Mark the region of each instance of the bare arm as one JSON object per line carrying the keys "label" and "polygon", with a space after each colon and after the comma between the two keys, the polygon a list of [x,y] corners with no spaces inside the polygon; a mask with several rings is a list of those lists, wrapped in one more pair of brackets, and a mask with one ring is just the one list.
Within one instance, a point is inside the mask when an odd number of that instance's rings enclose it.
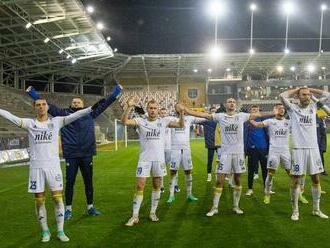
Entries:
{"label": "bare arm", "polygon": [[250,122],[252,126],[257,127],[265,127],[264,123],[262,122],[258,122],[254,120],[251,120],[250,118]]}
{"label": "bare arm", "polygon": [[169,128],[183,128],[184,126],[184,113],[185,112],[181,111],[180,110],[179,119],[178,121],[171,121],[168,125]]}
{"label": "bare arm", "polygon": [[200,112],[194,111],[187,107],[181,104],[177,104],[177,106],[182,107],[184,108],[184,112],[188,114],[189,115],[202,118],[208,119],[212,120],[213,118],[211,114],[203,112]]}
{"label": "bare arm", "polygon": [[296,96],[300,88],[295,88],[297,89],[292,89],[282,92],[279,96],[282,102],[285,107],[290,108],[291,103],[289,103],[291,102],[287,99],[293,97],[295,94]]}
{"label": "bare arm", "polygon": [[129,126],[136,126],[137,124],[135,120],[134,119],[130,119],[129,120],[128,115],[132,109],[137,103],[138,99],[135,97],[130,97],[127,101],[127,108],[125,109],[123,114],[121,120],[122,121],[124,125]]}

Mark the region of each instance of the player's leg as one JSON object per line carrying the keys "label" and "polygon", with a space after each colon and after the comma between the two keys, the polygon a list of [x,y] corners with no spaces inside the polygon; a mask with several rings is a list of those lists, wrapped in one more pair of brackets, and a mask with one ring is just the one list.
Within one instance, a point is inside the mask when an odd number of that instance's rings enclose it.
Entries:
{"label": "player's leg", "polygon": [[174,193],[175,193],[175,189],[177,173],[176,167],[172,166],[172,163],[171,165],[170,175],[169,192],[169,197],[167,201],[167,203],[171,203],[173,202],[175,198]]}
{"label": "player's leg", "polygon": [[93,158],[92,156],[90,157],[82,158],[80,163],[79,166],[83,179],[85,187],[85,192],[87,204],[87,214],[90,216],[97,216],[101,214],[101,212],[96,209],[93,204],[94,203],[93,198],[93,194],[94,190],[93,185]]}
{"label": "player's leg", "polygon": [[65,218],[66,220],[72,218],[72,202],[73,198],[74,186],[78,170],[78,165],[79,159],[74,158],[72,159],[66,159],[66,175],[65,194],[65,199],[66,203],[65,212]]}
{"label": "player's leg", "polygon": [[241,195],[242,189],[240,178],[242,173],[244,173],[246,170],[245,165],[244,154],[232,154],[231,165],[232,165],[231,170],[234,174],[234,178],[235,184],[233,192],[233,211],[237,214],[243,214],[243,212],[239,207],[239,203]]}
{"label": "player's leg", "polygon": [[295,221],[299,220],[299,215],[298,200],[300,193],[300,176],[298,175],[294,175],[290,178],[292,178],[291,183],[291,196],[292,208],[292,212],[291,219]]}
{"label": "player's leg", "polygon": [[159,221],[158,217],[156,215],[156,211],[159,203],[160,197],[160,183],[161,177],[153,177],[152,182],[153,184],[153,188],[151,198],[151,208],[149,217],[151,220],[151,221],[155,222]]}
{"label": "player's leg", "polygon": [[41,242],[48,242],[50,239],[51,235],[48,227],[47,220],[47,213],[45,205],[45,176],[42,169],[36,168],[30,168],[29,175],[29,181],[28,192],[30,193],[34,193],[35,195],[35,210],[37,218],[41,227]]}
{"label": "player's leg", "polygon": [[193,166],[191,158],[191,151],[186,149],[187,150],[183,150],[182,157],[182,163],[185,175],[186,190],[187,200],[190,201],[195,201],[199,200],[197,198],[193,196],[192,191],[192,182],[193,184],[192,172]]}
{"label": "player's leg", "polygon": [[300,188],[299,201],[304,204],[308,204],[309,203],[308,201],[303,194],[304,193],[305,183],[306,178],[306,174],[305,174],[301,176],[300,181]]}
{"label": "player's leg", "polygon": [[268,171],[265,183],[265,191],[264,202],[265,204],[269,204],[270,203],[270,199],[271,191],[273,183],[273,177],[275,174],[275,170],[273,169],[268,169]]}
{"label": "player's leg", "polygon": [[212,166],[214,157],[215,149],[211,148],[208,148],[208,155],[207,170],[207,182],[210,182],[212,179]]}
{"label": "player's leg", "polygon": [[55,190],[57,191],[52,191],[52,195],[54,203],[55,216],[57,227],[57,237],[60,241],[64,242],[68,242],[69,240],[69,238],[65,235],[64,230],[64,205],[63,201],[62,190]]}
{"label": "player's leg", "polygon": [[[273,150],[270,150],[268,154],[267,165],[267,176],[265,182],[265,188],[264,186],[265,191],[264,202],[265,204],[269,204],[270,202],[270,196],[272,192],[273,180],[274,175],[280,164],[281,160],[281,155],[280,153]],[[290,167],[291,169],[291,164]]]}

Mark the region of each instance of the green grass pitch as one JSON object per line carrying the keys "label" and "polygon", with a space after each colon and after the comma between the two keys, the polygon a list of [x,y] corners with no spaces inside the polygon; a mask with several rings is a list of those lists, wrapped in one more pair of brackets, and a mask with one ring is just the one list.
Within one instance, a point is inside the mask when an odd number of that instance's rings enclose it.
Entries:
{"label": "green grass pitch", "polygon": [[[78,176],[74,193],[73,212],[73,218],[65,223],[65,230],[71,241],[66,244],[61,243],[55,239],[56,232],[52,202],[48,192],[47,197],[48,222],[53,236],[48,244],[39,243],[40,231],[34,212],[34,204],[33,195],[27,193],[28,167],[0,168],[0,247],[133,247],[310,247],[325,247],[329,245],[330,220],[323,220],[311,215],[311,205],[310,178],[306,180],[306,190],[305,194],[310,203],[306,205],[300,205],[300,219],[297,223],[290,220],[291,208],[289,197],[289,186],[288,178],[283,170],[278,171],[275,181],[275,188],[276,194],[272,197],[270,206],[263,204],[263,193],[261,179],[255,181],[255,194],[251,197],[246,197],[245,193],[247,186],[247,174],[243,175],[243,190],[240,206],[246,213],[242,216],[234,215],[231,210],[232,202],[232,194],[226,184],[219,206],[219,215],[209,218],[205,216],[212,203],[214,179],[212,183],[206,183],[206,151],[203,140],[192,141],[192,155],[194,167],[193,182],[193,192],[199,199],[197,203],[190,203],[185,200],[185,192],[183,172],[181,170],[179,181],[181,192],[177,194],[174,204],[170,206],[165,203],[168,196],[168,189],[161,198],[158,210],[159,223],[149,222],[148,215],[150,207],[151,185],[149,179],[140,213],[140,224],[130,228],[123,226],[131,215],[132,199],[134,193],[135,173],[139,147],[137,143],[131,143],[127,149],[123,148],[116,152],[112,151],[101,151],[94,159],[94,167],[95,205],[104,215],[96,217],[86,217],[84,190],[80,173]],[[322,189],[329,193],[321,196],[321,208],[325,213],[330,214],[330,176],[321,176]],[[326,159],[328,167],[330,159],[327,154]],[[167,186],[168,178],[164,181]]]}

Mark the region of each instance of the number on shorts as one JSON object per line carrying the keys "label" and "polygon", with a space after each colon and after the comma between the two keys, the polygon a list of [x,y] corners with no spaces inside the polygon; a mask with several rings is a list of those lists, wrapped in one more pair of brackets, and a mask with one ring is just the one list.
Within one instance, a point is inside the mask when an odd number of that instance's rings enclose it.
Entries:
{"label": "number on shorts", "polygon": [[296,164],[294,165],[293,166],[293,171],[295,172],[299,172],[299,166],[300,165]]}
{"label": "number on shorts", "polygon": [[142,167],[138,167],[137,170],[137,174],[140,175],[142,174]]}
{"label": "number on shorts", "polygon": [[273,163],[270,159],[269,163],[269,167],[272,167],[273,165]]}
{"label": "number on shorts", "polygon": [[37,186],[36,185],[36,181],[30,181],[30,189],[32,190],[36,190]]}
{"label": "number on shorts", "polygon": [[223,168],[223,164],[220,164],[219,162],[218,166],[218,170],[222,170]]}
{"label": "number on shorts", "polygon": [[170,167],[174,169],[176,165],[176,162],[171,162],[171,163]]}

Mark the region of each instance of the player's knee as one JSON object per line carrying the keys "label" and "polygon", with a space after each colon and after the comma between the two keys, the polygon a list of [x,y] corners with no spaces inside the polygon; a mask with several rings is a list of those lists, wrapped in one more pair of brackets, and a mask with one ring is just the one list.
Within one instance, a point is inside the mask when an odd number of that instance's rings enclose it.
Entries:
{"label": "player's knee", "polygon": [[59,203],[64,201],[63,200],[62,193],[54,193],[52,196],[55,203]]}
{"label": "player's knee", "polygon": [[39,206],[43,205],[45,202],[45,197],[36,197],[35,200],[36,204]]}

